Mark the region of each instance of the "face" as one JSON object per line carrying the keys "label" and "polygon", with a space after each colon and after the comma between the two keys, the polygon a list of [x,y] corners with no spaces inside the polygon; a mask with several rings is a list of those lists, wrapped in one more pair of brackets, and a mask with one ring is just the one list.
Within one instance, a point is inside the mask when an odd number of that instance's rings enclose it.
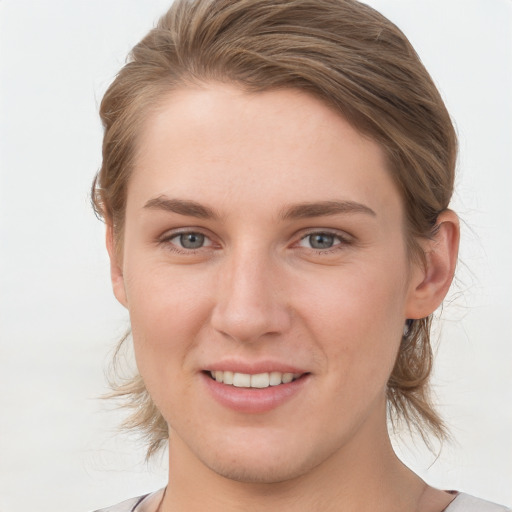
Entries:
{"label": "face", "polygon": [[247,481],[281,481],[298,476],[345,455],[355,446],[373,442],[385,433],[385,394],[406,319],[412,316],[414,294],[421,272],[410,264],[406,252],[403,207],[379,146],[353,129],[345,120],[314,97],[292,90],[249,94],[229,85],[210,85],[174,92],[144,126],[133,173],[128,186],[124,243],[120,262],[113,257],[113,280],[116,296],[129,309],[138,368],[153,399],[169,425],[171,458],[183,458],[226,477]]}

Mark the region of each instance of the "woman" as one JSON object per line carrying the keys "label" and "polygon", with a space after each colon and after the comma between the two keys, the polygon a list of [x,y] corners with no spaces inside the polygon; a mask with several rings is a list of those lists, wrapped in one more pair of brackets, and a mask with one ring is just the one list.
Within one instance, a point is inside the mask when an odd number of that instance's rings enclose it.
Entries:
{"label": "woman", "polygon": [[135,409],[129,423],[147,434],[150,454],[169,442],[169,481],[166,489],[105,510],[117,511],[262,510],[324,511],[345,510],[448,512],[463,510],[507,510],[469,496],[431,488],[398,460],[390,444],[386,418],[407,422],[411,428],[443,438],[445,429],[429,398],[428,383],[432,360],[429,338],[431,315],[446,295],[455,271],[459,233],[458,218],[448,207],[453,188],[457,144],[454,130],[442,99],[407,39],[394,25],[371,8],[352,0],[179,0],[138,45],[104,97],[100,111],[105,126],[103,164],[93,187],[94,208],[105,219],[114,295],[129,311],[139,376],[115,390]]}

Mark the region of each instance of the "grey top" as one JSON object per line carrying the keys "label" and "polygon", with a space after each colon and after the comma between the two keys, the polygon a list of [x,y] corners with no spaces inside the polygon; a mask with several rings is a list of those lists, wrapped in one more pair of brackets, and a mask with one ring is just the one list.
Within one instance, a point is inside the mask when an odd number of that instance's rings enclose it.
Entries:
{"label": "grey top", "polygon": [[445,512],[511,512],[511,509],[504,506],[495,504],[460,492],[445,510]]}
{"label": "grey top", "polygon": [[[464,493],[458,493],[455,498],[445,510],[444,512],[512,512],[512,509],[483,500]],[[156,512],[164,494],[164,489],[139,497],[130,499],[111,507],[95,511],[96,512]]]}

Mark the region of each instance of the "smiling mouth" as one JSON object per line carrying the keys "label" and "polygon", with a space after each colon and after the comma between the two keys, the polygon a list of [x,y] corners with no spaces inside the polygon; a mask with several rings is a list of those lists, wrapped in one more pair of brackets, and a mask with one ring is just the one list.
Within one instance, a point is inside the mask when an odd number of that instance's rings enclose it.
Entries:
{"label": "smiling mouth", "polygon": [[287,384],[301,377],[306,374],[296,373],[284,373],[275,371],[271,372],[255,374],[247,374],[235,372],[218,370],[216,371],[208,371],[207,373],[212,379],[224,384],[240,388],[252,388],[263,389],[272,386],[278,386],[283,384]]}

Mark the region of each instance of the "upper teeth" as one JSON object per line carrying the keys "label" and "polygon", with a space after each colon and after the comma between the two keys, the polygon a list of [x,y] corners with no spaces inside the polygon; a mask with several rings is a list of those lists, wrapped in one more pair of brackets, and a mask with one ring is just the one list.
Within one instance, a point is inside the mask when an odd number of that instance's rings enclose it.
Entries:
{"label": "upper teeth", "polygon": [[265,388],[271,386],[275,386],[292,382],[296,378],[300,377],[301,374],[274,372],[255,374],[247,374],[228,371],[221,371],[211,371],[211,376],[218,382],[235,386],[235,387],[256,388]]}

